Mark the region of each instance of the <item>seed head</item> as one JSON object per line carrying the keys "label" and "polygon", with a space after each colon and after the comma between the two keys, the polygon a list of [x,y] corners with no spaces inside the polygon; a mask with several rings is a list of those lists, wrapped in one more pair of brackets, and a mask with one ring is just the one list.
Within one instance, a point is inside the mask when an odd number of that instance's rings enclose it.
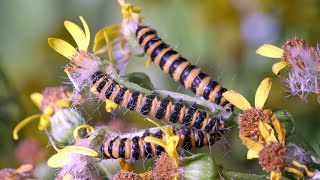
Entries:
{"label": "seed head", "polygon": [[279,172],[283,171],[286,166],[288,165],[287,158],[287,152],[286,147],[277,142],[272,142],[269,144],[265,145],[263,149],[259,152],[259,164],[262,166],[264,171],[270,172],[272,171]]}

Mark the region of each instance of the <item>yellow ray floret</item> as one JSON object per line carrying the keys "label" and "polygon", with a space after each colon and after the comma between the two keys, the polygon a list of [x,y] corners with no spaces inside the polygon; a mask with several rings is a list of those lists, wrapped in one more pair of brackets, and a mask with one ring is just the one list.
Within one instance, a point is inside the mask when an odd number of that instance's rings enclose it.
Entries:
{"label": "yellow ray floret", "polygon": [[50,157],[48,161],[47,162],[48,166],[51,167],[56,168],[65,166],[71,160],[73,160],[69,157],[73,154],[78,154],[87,156],[94,157],[98,156],[98,153],[95,151],[89,148],[82,146],[70,145],[72,146],[68,146],[58,151],[58,153]]}
{"label": "yellow ray floret", "polygon": [[[69,32],[72,36],[76,43],[78,48],[79,49],[86,52],[88,48],[90,41],[90,31],[88,25],[82,16],[79,17],[84,27],[84,31],[76,24],[72,22],[68,21],[64,21],[64,25]],[[76,48],[75,48],[67,42],[63,40],[56,38],[49,38],[48,41],[49,45],[56,51],[62,55],[69,59],[75,54],[76,50]]]}
{"label": "yellow ray floret", "polygon": [[262,109],[265,103],[270,91],[272,83],[272,79],[270,78],[265,78],[260,84],[256,92],[255,99],[255,107],[258,108]]}
{"label": "yellow ray floret", "polygon": [[256,53],[263,56],[273,58],[281,58],[283,54],[283,49],[277,47],[273,45],[267,44],[265,44],[263,45],[256,50]]}
{"label": "yellow ray floret", "polygon": [[231,90],[228,91],[223,93],[223,95],[229,102],[233,104],[237,107],[242,110],[245,110],[251,108],[251,106],[249,102],[240,94],[235,91]]}
{"label": "yellow ray floret", "polygon": [[280,75],[280,71],[284,68],[290,65],[289,63],[284,61],[279,61],[281,62],[278,62],[274,64],[273,64],[272,68],[272,72],[278,76]]}

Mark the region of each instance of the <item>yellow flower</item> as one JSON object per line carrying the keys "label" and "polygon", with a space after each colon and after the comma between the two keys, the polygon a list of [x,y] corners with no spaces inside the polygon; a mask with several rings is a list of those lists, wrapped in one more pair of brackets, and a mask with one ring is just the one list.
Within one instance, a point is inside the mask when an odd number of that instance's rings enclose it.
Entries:
{"label": "yellow flower", "polygon": [[[84,31],[76,24],[72,22],[68,21],[64,21],[64,25],[69,32],[71,34],[77,45],[79,50],[86,52],[88,48],[90,41],[90,33],[88,25],[82,16],[79,17],[84,27]],[[76,48],[75,48],[67,42],[61,39],[55,38],[49,38],[48,41],[49,45],[56,51],[62,55],[69,59],[77,52]]]}
{"label": "yellow flower", "polygon": [[259,121],[262,121],[268,123],[270,120],[272,114],[270,110],[264,110],[263,108],[270,91],[272,83],[272,79],[270,78],[265,78],[260,84],[256,92],[255,99],[255,107],[251,107],[250,103],[240,94],[232,90],[226,91],[228,92],[223,93],[223,96],[230,102],[243,111],[242,113],[239,113],[238,118],[238,126],[240,130],[240,134],[247,137],[255,137],[260,136],[259,133]]}
{"label": "yellow flower", "polygon": [[[313,177],[314,173],[309,171],[306,166],[301,164],[294,160],[294,155],[290,155],[290,153],[285,145],[285,137],[286,131],[281,125],[278,119],[273,114],[272,118],[272,122],[274,129],[268,124],[261,121],[259,121],[259,129],[263,138],[265,139],[265,143],[262,144],[244,136],[239,135],[243,144],[249,149],[247,153],[247,159],[259,158],[259,163],[265,171],[270,172],[270,180],[281,180],[281,172],[286,171],[296,174],[299,178],[303,178],[303,174],[298,168],[302,168],[306,171],[308,176]],[[278,135],[278,138],[276,138],[274,130],[275,130]],[[289,167],[290,166],[294,166],[297,168]]]}
{"label": "yellow flower", "polygon": [[284,68],[290,65],[283,57],[284,50],[280,48],[273,45],[267,44],[265,44],[263,45],[257,49],[256,53],[263,56],[273,58],[280,58],[280,62],[273,64],[272,69],[273,73],[277,75],[278,76],[280,75],[280,71]]}
{"label": "yellow flower", "polygon": [[147,118],[148,120],[157,126],[163,131],[165,135],[165,139],[164,141],[158,138],[148,136],[144,138],[145,142],[154,143],[152,144],[157,144],[163,147],[165,150],[174,161],[176,166],[178,167],[178,154],[176,148],[178,144],[179,140],[179,136],[174,135],[173,131],[172,126],[169,126],[165,129],[161,127],[158,123],[151,119]]}
{"label": "yellow flower", "polygon": [[133,20],[142,21],[142,19],[139,14],[140,14],[141,10],[141,8],[139,7],[134,6],[129,3],[126,3],[125,0],[118,0],[119,5],[120,3],[121,8],[121,12],[123,17],[123,21],[128,21]]}
{"label": "yellow flower", "polygon": [[72,154],[78,154],[91,157],[95,157],[99,154],[95,151],[89,148],[83,146],[71,145],[70,146],[66,146],[66,147],[60,150],[56,149],[57,150],[57,154],[55,154],[48,159],[47,163],[49,167],[57,168],[65,166],[68,162],[72,161]]}
{"label": "yellow flower", "polygon": [[[67,92],[65,92],[65,89],[61,87],[56,87],[58,88],[47,88],[44,92],[44,94],[38,93],[33,93],[29,96],[33,102],[42,112],[42,114],[38,114],[30,116],[27,118],[23,120],[16,126],[15,127],[13,131],[13,138],[16,140],[20,139],[19,138],[18,133],[22,128],[31,123],[31,122],[40,118],[39,125],[38,123],[38,128],[40,131],[44,131],[46,129],[50,126],[50,118],[54,115],[56,111],[62,109],[66,109],[70,107],[71,103],[69,100],[71,94]],[[56,93],[53,95],[49,93],[51,93]],[[54,98],[50,98],[51,95]],[[50,100],[53,99],[53,101]]]}

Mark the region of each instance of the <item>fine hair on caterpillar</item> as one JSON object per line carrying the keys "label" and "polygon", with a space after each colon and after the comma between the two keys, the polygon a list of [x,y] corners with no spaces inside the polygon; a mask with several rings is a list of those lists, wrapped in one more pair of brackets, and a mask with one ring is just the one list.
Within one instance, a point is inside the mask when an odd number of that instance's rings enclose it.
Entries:
{"label": "fine hair on caterpillar", "polygon": [[158,98],[155,93],[144,94],[137,91],[131,91],[125,87],[121,87],[121,85],[115,81],[109,76],[102,73],[99,71],[92,76],[92,83],[96,89],[99,96],[104,100],[108,99],[114,102],[120,106],[132,111],[135,111],[143,115],[148,115],[158,120],[162,120],[167,121],[173,123],[179,123],[183,125],[193,127],[199,129],[208,133],[217,133],[225,130],[225,123],[221,117],[210,116],[207,111],[198,109],[198,105],[194,103],[190,105],[186,105],[181,99],[173,102],[169,96],[162,98]]}
{"label": "fine hair on caterpillar", "polygon": [[[144,131],[140,131],[139,133],[133,133],[127,134],[130,136],[123,136],[109,137],[102,143],[101,148],[101,152],[105,158],[109,158],[118,159],[116,158],[132,159],[136,160],[149,158],[160,155],[164,151],[163,147],[156,144],[152,143],[145,142],[144,137],[149,136],[155,137],[164,140],[166,135],[161,129],[157,128],[151,128]],[[179,136],[179,142],[177,146],[185,150],[189,150],[203,147],[204,146],[210,146],[214,144],[218,140],[221,138],[221,133],[213,133],[209,134],[204,131],[187,126],[183,126],[183,127],[177,130],[173,130],[174,135]]]}
{"label": "fine hair on caterpillar", "polygon": [[179,53],[175,51],[161,39],[157,35],[156,31],[144,25],[140,24],[139,25],[136,31],[136,39],[147,54],[155,64],[159,65],[162,70],[166,73],[169,73],[174,80],[179,82],[187,89],[191,88],[191,91],[197,95],[202,97],[207,100],[215,103],[223,107],[228,111],[232,112],[235,107],[231,103],[222,96],[223,91],[224,92],[228,90],[222,87],[219,83],[215,81],[209,76],[203,72],[202,72],[200,68],[192,64],[186,59],[182,57]]}

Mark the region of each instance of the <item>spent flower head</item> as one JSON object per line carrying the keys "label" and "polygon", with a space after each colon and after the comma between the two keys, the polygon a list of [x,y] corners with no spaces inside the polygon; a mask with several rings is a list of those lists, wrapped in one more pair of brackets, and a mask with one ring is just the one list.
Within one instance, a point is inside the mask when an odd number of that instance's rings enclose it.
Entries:
{"label": "spent flower head", "polygon": [[[274,128],[272,128],[269,124],[259,120],[259,130],[262,136],[265,141],[263,143],[255,141],[247,137],[240,135],[243,144],[249,149],[247,153],[247,159],[251,159],[258,158],[260,164],[263,170],[270,173],[270,179],[275,180],[281,179],[281,174],[285,171],[290,172],[296,174],[300,178],[304,177],[303,172],[304,170],[309,177],[314,176],[314,173],[309,171],[307,167],[303,165],[301,159],[299,155],[300,151],[290,151],[290,147],[285,145],[285,136],[286,132],[279,121],[276,116],[272,116],[272,120],[271,121]],[[277,133],[278,137],[276,137],[275,132]]]}
{"label": "spent flower head", "polygon": [[117,0],[121,8],[122,20],[120,24],[108,26],[102,29],[95,35],[93,51],[95,55],[107,53],[107,57],[111,62],[115,64],[116,68],[119,69],[121,75],[123,75],[125,71],[127,65],[130,59],[135,56],[141,56],[145,53],[143,50],[135,39],[135,35],[138,25],[144,20],[140,15],[141,8],[125,2],[124,0]]}
{"label": "spent flower head", "polygon": [[72,94],[63,87],[50,87],[45,89],[42,93],[31,93],[30,97],[34,104],[39,108],[42,113],[30,116],[22,121],[14,128],[13,133],[13,137],[16,141],[19,138],[18,133],[23,127],[35,120],[40,119],[38,126],[39,131],[44,131],[51,126],[50,130],[53,137],[56,141],[62,143],[66,143],[72,140],[72,132],[74,128],[82,124],[86,124],[81,114],[75,110],[70,108],[71,104],[70,98]]}
{"label": "spent flower head", "polygon": [[272,82],[271,78],[265,78],[260,84],[256,92],[255,99],[255,107],[252,107],[248,101],[240,94],[232,90],[226,91],[228,92],[223,93],[223,95],[226,99],[237,107],[242,110],[242,112],[238,114],[238,126],[240,131],[240,135],[242,136],[249,137],[260,137],[259,125],[259,121],[262,121],[266,123],[269,123],[272,116],[272,112],[268,109],[264,109],[264,105],[269,94],[271,88]]}
{"label": "spent flower head", "polygon": [[320,81],[320,51],[319,47],[314,48],[314,47],[308,45],[303,39],[295,37],[296,38],[289,39],[281,48],[268,44],[261,46],[256,52],[256,53],[266,57],[275,58],[279,58],[280,62],[275,63],[272,68],[272,70],[275,74],[279,76],[282,69],[289,66],[288,76],[284,77],[284,81],[291,95],[299,95],[304,100],[309,93],[314,93],[319,95]]}

